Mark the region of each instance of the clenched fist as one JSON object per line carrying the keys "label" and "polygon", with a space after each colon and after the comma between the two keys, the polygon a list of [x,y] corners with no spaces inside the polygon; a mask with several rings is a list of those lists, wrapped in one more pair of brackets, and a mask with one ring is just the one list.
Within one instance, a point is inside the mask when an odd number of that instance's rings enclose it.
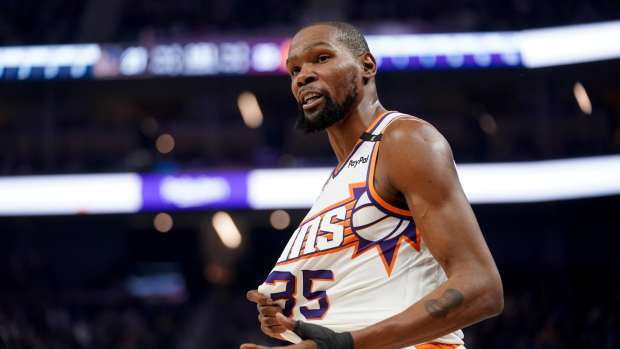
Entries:
{"label": "clenched fist", "polygon": [[258,319],[261,325],[262,332],[271,337],[281,340],[284,339],[279,335],[286,330],[283,325],[278,322],[276,318],[276,313],[282,313],[282,308],[268,297],[260,293],[256,290],[249,290],[246,295],[247,299],[252,302],[257,304],[258,315]]}
{"label": "clenched fist", "polygon": [[[299,337],[302,341],[296,344],[284,346],[273,347],[270,349],[354,349],[354,341],[350,332],[337,333],[330,329],[319,325],[306,323],[301,321],[295,321],[287,317],[282,314],[282,308],[268,297],[261,294],[256,290],[252,290],[247,293],[247,299],[257,304],[257,308],[259,312],[258,318],[263,332],[269,336],[278,339],[285,339],[280,335],[286,331],[291,331]],[[268,349],[270,348],[250,343],[242,344],[240,349]]]}

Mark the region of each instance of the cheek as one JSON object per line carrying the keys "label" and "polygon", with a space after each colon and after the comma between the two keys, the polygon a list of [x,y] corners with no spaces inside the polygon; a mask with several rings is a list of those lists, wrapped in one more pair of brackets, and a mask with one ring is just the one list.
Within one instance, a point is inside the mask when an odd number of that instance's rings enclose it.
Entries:
{"label": "cheek", "polygon": [[332,85],[334,88],[334,96],[338,101],[342,102],[349,95],[351,90],[354,89],[352,85],[356,83],[357,79],[356,78],[357,73],[358,73],[356,69],[351,67],[343,67],[339,74],[334,75],[335,78]]}
{"label": "cheek", "polygon": [[295,83],[292,80],[291,85],[291,93],[295,101],[297,101],[296,97],[298,90],[298,89]]}

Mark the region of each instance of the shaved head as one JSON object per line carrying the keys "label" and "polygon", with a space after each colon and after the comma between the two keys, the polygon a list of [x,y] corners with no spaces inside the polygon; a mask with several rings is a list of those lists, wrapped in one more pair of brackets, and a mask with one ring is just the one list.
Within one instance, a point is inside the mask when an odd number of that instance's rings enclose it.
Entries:
{"label": "shaved head", "polygon": [[347,47],[354,56],[359,56],[370,52],[367,42],[363,34],[356,28],[350,24],[344,22],[332,21],[328,21],[326,22],[317,22],[304,27],[302,30],[309,27],[320,25],[330,26],[337,30],[337,39]]}

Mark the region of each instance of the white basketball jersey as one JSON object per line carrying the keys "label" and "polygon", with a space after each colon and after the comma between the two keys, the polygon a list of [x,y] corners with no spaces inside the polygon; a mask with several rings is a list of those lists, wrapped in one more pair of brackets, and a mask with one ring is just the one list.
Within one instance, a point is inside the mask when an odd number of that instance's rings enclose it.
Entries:
{"label": "white basketball jersey", "polygon": [[[284,314],[293,318],[324,326],[338,332],[357,330],[371,325],[401,312],[435,289],[447,279],[445,273],[425,245],[409,211],[391,205],[378,196],[373,184],[375,167],[382,132],[393,120],[407,116],[396,112],[388,112],[376,118],[345,161],[334,170],[310,211],[292,235],[276,264],[264,283],[258,289],[260,293],[269,296],[283,307]],[[431,342],[448,344],[463,344],[463,333],[459,330]]]}

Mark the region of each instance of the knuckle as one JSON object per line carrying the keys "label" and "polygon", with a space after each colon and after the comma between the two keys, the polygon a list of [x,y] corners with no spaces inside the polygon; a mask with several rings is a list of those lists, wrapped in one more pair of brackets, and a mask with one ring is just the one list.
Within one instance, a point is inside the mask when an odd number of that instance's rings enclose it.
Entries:
{"label": "knuckle", "polygon": [[275,333],[281,333],[285,331],[285,328],[283,326],[277,325],[279,326],[274,326],[270,328],[271,331]]}
{"label": "knuckle", "polygon": [[261,331],[266,334],[271,336],[272,334],[273,336],[273,333],[267,326],[261,325]]}
{"label": "knuckle", "polygon": [[282,311],[280,307],[278,306],[265,306],[260,309],[260,312],[266,315],[273,316],[274,316],[278,313],[281,313]]}

